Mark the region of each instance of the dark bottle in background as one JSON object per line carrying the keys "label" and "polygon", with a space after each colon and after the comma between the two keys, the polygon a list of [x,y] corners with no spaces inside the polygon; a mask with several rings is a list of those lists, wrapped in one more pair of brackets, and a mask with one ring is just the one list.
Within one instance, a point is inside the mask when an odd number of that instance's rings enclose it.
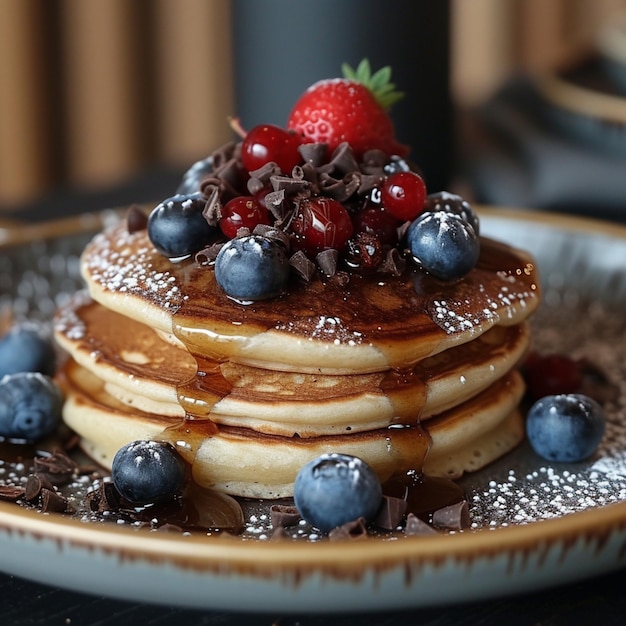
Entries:
{"label": "dark bottle in background", "polygon": [[445,189],[450,181],[453,164],[452,151],[452,108],[449,90],[449,2],[444,0],[232,0],[236,111],[245,129],[266,121],[284,126],[295,101],[308,86],[320,79],[340,76],[343,61],[355,67],[362,58],[368,58],[373,71],[388,64],[393,68],[392,79],[398,89],[406,94],[404,99],[393,106],[391,113],[399,140],[412,147],[411,157],[423,171],[430,192]]}

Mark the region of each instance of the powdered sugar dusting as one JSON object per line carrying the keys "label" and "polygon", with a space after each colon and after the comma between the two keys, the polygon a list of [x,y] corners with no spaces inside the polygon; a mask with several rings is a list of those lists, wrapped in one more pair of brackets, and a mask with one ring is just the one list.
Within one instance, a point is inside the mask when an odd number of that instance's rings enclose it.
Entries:
{"label": "powdered sugar dusting", "polygon": [[167,268],[170,261],[161,257],[151,244],[145,231],[129,233],[123,224],[115,227],[112,231],[99,234],[92,241],[85,256],[85,268],[90,280],[97,284],[107,291],[124,294],[135,294],[150,298],[155,303],[171,311],[177,310],[183,302],[183,297],[175,278]]}

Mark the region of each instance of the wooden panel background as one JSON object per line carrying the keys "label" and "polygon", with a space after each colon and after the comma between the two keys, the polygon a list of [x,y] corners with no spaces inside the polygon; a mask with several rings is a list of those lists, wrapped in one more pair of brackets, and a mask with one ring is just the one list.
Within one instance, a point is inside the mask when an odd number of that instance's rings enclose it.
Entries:
{"label": "wooden panel background", "polygon": [[[226,118],[234,113],[231,61],[230,11],[228,0],[0,0],[0,207],[10,207],[60,186],[102,186],[120,181],[155,163],[183,165],[201,156],[230,136]],[[626,9],[626,0],[453,0],[453,38],[451,87],[459,106],[470,106],[483,99],[511,72],[519,68],[533,70],[554,62],[591,41],[598,27],[615,11]]]}

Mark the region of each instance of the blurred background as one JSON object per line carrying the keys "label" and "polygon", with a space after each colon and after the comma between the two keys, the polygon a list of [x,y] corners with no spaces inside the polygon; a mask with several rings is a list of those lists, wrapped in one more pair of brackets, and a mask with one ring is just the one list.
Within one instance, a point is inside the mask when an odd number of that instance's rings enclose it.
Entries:
{"label": "blurred background", "polygon": [[0,210],[6,215],[46,217],[138,201],[156,201],[171,194],[186,167],[232,137],[227,117],[239,116],[245,128],[264,120],[284,125],[294,100],[312,81],[336,75],[343,60],[355,65],[366,56],[375,68],[392,64],[395,82],[408,95],[393,111],[399,138],[413,146],[413,158],[425,169],[430,190],[455,189],[478,201],[501,205],[574,212],[624,220],[626,209],[626,0],[242,0],[0,0]]}

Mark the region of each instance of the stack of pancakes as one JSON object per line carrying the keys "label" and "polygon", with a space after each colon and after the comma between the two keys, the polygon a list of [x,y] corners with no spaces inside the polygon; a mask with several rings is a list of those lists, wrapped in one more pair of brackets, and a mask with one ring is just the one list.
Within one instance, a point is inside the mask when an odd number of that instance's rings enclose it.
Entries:
{"label": "stack of pancakes", "polygon": [[517,407],[525,388],[516,368],[530,344],[527,320],[539,303],[539,291],[533,261],[522,252],[483,238],[479,263],[464,279],[451,284],[440,282],[416,268],[407,268],[402,275],[354,274],[347,280],[314,278],[309,284],[295,279],[286,293],[269,301],[245,303],[230,298],[217,287],[212,268],[191,258],[174,263],[154,250],[145,230],[130,232],[124,222],[96,236],[83,252],[82,269],[88,293],[79,294],[58,312],[55,322],[57,341],[70,354],[61,377],[67,397],[64,420],[80,436],[83,448],[103,465],[109,466],[118,448],[131,441],[144,438],[170,441],[188,461],[197,484],[235,495],[262,499],[291,496],[295,475],[304,464],[324,452],[352,453],[368,462],[383,480],[410,470],[436,476],[456,477],[481,467],[510,450],[523,438],[523,422]]}

